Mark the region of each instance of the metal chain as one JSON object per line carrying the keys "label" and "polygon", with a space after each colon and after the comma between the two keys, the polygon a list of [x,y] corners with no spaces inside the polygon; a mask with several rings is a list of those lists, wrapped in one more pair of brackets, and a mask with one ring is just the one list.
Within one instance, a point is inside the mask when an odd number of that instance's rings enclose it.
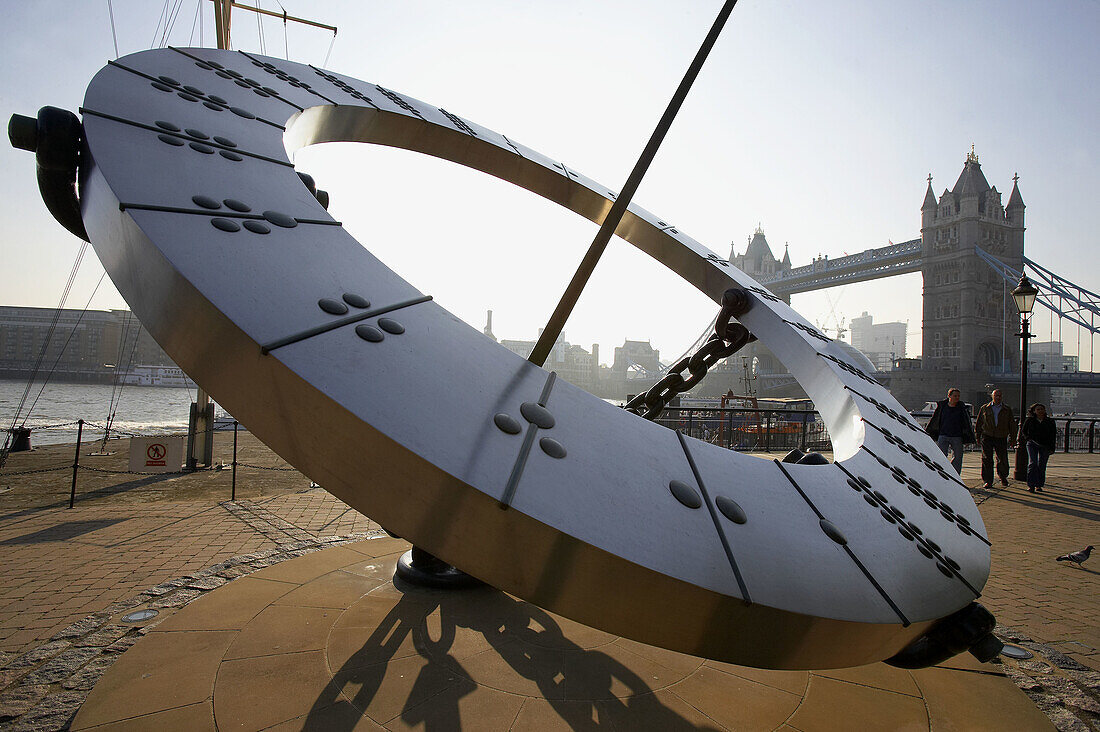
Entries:
{"label": "metal chain", "polygon": [[[637,395],[625,405],[625,409],[646,419],[653,420],[663,411],[674,396],[692,389],[702,381],[713,366],[756,339],[742,324],[731,322],[734,318],[747,312],[751,304],[750,296],[744,290],[732,288],[724,292],[722,306],[715,323],[715,332],[695,353],[683,358],[671,367],[666,375],[645,393]],[[689,375],[685,378],[685,369]]]}

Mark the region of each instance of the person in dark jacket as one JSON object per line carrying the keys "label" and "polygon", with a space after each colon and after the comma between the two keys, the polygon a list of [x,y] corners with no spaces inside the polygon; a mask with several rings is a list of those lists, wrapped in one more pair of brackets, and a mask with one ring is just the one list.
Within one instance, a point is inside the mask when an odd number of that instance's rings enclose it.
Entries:
{"label": "person in dark jacket", "polygon": [[970,416],[964,403],[960,402],[961,394],[960,389],[952,387],[948,391],[948,398],[939,402],[927,426],[926,430],[946,456],[950,448],[952,454],[951,463],[957,473],[961,473],[963,448],[964,444],[974,444],[976,440]]}
{"label": "person in dark jacket", "polygon": [[1036,403],[1029,408],[1028,416],[1021,426],[1019,439],[1024,442],[1028,455],[1027,483],[1029,492],[1041,492],[1045,482],[1046,468],[1049,456],[1055,450],[1057,432],[1055,422],[1047,416],[1045,404]]}
{"label": "person in dark jacket", "polygon": [[980,408],[975,421],[975,431],[978,443],[982,450],[982,476],[984,489],[991,489],[994,472],[994,453],[996,456],[996,467],[1002,486],[1008,486],[1009,465],[1007,452],[1010,442],[1014,443],[1017,432],[1017,424],[1011,409],[1003,402],[1001,389],[994,389],[991,394],[991,401]]}

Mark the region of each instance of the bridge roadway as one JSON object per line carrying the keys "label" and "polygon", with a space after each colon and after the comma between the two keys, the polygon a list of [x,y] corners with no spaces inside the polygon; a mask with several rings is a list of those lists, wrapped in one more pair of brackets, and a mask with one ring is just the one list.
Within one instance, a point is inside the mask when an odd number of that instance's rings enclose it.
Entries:
{"label": "bridge roadway", "polygon": [[904,242],[861,252],[831,260],[826,258],[816,260],[810,264],[785,271],[759,277],[758,281],[777,295],[783,296],[884,277],[921,271],[921,238]]}

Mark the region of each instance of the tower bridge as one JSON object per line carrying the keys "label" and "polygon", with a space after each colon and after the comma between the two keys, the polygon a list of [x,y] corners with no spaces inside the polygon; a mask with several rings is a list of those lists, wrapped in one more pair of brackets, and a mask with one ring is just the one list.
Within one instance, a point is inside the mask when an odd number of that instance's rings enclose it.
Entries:
{"label": "tower bridge", "polygon": [[[1018,320],[1012,307],[1010,317],[1005,316],[1006,289],[1014,287],[1026,264],[1032,269],[1041,292],[1039,301],[1059,316],[1096,335],[1100,297],[1053,274],[1024,256],[1025,207],[1016,176],[1006,205],[1001,202],[1002,193],[985,178],[977,155],[971,151],[955,184],[936,196],[930,174],[921,212],[921,237],[836,258],[818,257],[806,266],[793,267],[788,250],[777,260],[759,226],[742,255],[731,249],[729,260],[787,302],[795,294],[915,272],[923,274],[922,358],[920,368],[880,374],[902,404],[913,409],[943,392],[948,384],[959,385],[968,400],[978,399],[992,382],[1013,391],[1020,378]],[[1029,381],[1037,387],[1100,388],[1100,373],[1029,373]],[[756,342],[741,352],[756,359],[759,374],[779,377],[786,370],[763,346]],[[781,377],[765,380],[777,391],[787,385]]]}

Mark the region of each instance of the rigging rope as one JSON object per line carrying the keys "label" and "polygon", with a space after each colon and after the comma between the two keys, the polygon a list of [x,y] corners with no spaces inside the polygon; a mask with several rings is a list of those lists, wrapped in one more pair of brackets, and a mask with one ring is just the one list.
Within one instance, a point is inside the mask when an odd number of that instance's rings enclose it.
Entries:
{"label": "rigging rope", "polygon": [[329,60],[336,38],[337,33],[334,29],[333,35],[324,60],[322,64],[322,68],[327,68]]}
{"label": "rigging rope", "polygon": [[28,420],[59,364],[71,340],[76,333],[89,307],[91,302],[106,276],[106,271],[104,271],[88,299],[77,320],[70,331],[55,360],[42,383],[38,393],[28,409],[22,424],[25,428],[27,420]]}
{"label": "rigging rope", "polygon": [[113,12],[112,0],[107,0],[107,2],[111,24],[112,34],[116,59],[120,56],[119,52],[115,20]]}
{"label": "rigging rope", "polygon": [[[266,55],[266,47],[262,24],[262,17],[261,13],[257,12],[255,14],[256,18],[260,52],[262,55]],[[256,0],[255,5],[256,10],[259,11],[260,7],[260,1]]]}
{"label": "rigging rope", "polygon": [[40,351],[31,372],[30,377],[21,397],[10,427],[5,436],[3,445],[0,449],[0,467],[5,462],[10,451],[9,447],[14,436],[16,427],[19,423],[19,419],[45,356],[65,304],[69,295],[83,258],[87,250],[88,242],[83,241],[80,247],[57,307],[55,309]]}

